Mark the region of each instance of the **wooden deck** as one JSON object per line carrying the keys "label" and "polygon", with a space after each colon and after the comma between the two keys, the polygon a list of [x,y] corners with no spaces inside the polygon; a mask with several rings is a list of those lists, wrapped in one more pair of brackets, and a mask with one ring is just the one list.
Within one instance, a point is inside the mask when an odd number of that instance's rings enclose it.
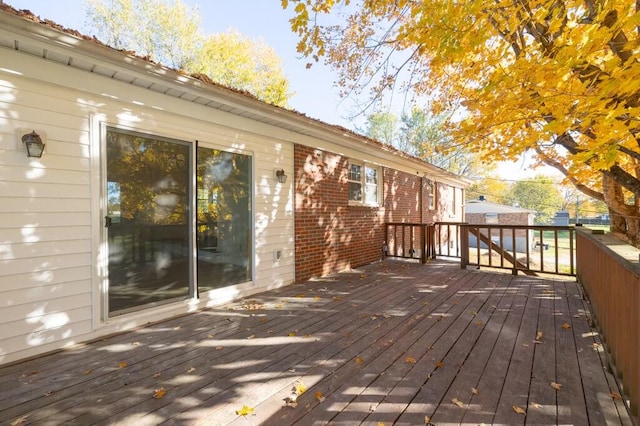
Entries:
{"label": "wooden deck", "polygon": [[[611,374],[605,369],[599,336],[590,327],[589,313],[575,281],[558,281],[477,270],[461,270],[458,264],[436,261],[424,265],[392,260],[328,278],[264,293],[223,307],[195,313],[63,352],[0,368],[0,424],[58,425],[127,424],[139,426],[153,424],[245,425],[380,424],[426,425],[465,424],[572,424],[577,425],[632,424]],[[242,417],[236,413],[245,406],[253,413]],[[291,402],[294,387],[303,393]]]}

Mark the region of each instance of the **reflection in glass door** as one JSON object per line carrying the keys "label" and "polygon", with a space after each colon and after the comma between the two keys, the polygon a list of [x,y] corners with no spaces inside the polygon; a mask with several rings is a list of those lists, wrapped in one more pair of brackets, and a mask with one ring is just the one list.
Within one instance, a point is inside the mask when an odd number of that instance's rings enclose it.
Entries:
{"label": "reflection in glass door", "polygon": [[106,158],[107,182],[107,213],[105,219],[109,247],[108,272],[108,311],[111,316],[157,304],[189,297],[191,280],[190,255],[191,251],[189,203],[190,195],[190,144],[112,128],[107,128]]}
{"label": "reflection in glass door", "polygon": [[197,266],[198,288],[199,292],[215,289],[251,280],[252,258],[251,156],[233,153],[198,146],[197,151],[197,243],[198,249]]}

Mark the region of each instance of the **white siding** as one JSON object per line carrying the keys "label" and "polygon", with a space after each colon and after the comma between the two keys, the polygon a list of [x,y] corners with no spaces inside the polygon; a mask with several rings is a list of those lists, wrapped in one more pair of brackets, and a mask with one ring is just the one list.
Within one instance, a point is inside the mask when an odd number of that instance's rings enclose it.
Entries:
{"label": "white siding", "polygon": [[[291,132],[129,85],[3,49],[3,62],[12,64],[10,72],[0,68],[0,364],[13,361],[212,304],[293,282],[293,148]],[[185,302],[102,321],[101,280],[102,216],[100,194],[100,128],[102,124],[121,126],[152,134],[234,150],[252,155],[254,176],[255,268],[254,282],[212,292],[210,299]],[[16,136],[17,129],[34,130],[47,138],[45,153],[41,159],[27,159]],[[289,177],[286,184],[276,183],[274,168],[283,168]],[[282,251],[282,258],[275,262],[273,253],[276,249]]]}

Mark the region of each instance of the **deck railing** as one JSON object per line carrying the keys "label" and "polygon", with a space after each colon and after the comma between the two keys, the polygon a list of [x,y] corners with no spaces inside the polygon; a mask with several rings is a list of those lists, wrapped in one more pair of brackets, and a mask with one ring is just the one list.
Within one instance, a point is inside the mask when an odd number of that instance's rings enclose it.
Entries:
{"label": "deck railing", "polygon": [[594,234],[589,229],[577,233],[578,254],[577,259],[578,278],[590,302],[595,321],[602,335],[611,363],[622,386],[625,395],[628,399],[631,413],[638,419],[640,407],[640,277],[639,250],[620,241],[609,235]]}
{"label": "deck railing", "polygon": [[461,267],[473,266],[498,268],[511,270],[514,275],[520,271],[529,275],[540,273],[575,276],[576,272],[575,228],[571,226],[538,226],[461,224],[460,229],[461,261]]}
{"label": "deck railing", "polygon": [[385,256],[422,260],[423,264],[429,259],[437,257],[447,257],[460,258],[462,268],[469,266],[488,267],[510,269],[515,275],[520,271],[526,274],[545,273],[574,276],[576,272],[575,249],[575,228],[571,226],[531,226],[509,225],[475,225],[458,222],[412,223],[398,223],[386,223]]}

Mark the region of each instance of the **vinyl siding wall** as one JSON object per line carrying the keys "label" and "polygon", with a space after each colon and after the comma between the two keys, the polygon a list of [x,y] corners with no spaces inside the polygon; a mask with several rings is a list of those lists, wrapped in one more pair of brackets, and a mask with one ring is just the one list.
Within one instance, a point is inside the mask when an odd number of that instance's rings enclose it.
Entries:
{"label": "vinyl siding wall", "polygon": [[[2,48],[4,68],[0,69],[0,365],[206,306],[293,282],[293,212],[291,179],[285,184],[277,184],[273,168],[283,168],[290,177],[293,173],[293,135],[288,131],[85,72],[44,61],[36,57]],[[210,299],[183,302],[103,321],[101,292],[102,284],[103,229],[101,203],[101,150],[100,131],[103,123],[190,142],[199,141],[207,145],[253,155],[254,199],[255,282],[214,291]],[[46,137],[46,148],[42,159],[28,159],[19,142],[18,129],[33,130]],[[283,256],[276,262],[273,253],[277,249]]]}

